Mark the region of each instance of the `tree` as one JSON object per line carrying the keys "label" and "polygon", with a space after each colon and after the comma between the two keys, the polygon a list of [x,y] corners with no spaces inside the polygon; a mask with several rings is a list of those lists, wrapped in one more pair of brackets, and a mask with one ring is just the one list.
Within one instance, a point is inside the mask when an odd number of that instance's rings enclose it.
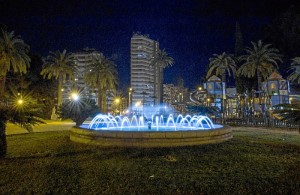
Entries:
{"label": "tree", "polygon": [[[285,57],[284,62],[291,58],[300,54],[300,14],[299,10],[300,6],[298,5],[292,5],[288,10],[283,13],[279,14],[265,29],[265,40],[274,45],[274,47],[278,48]],[[287,70],[287,62],[282,64],[286,66],[281,66],[281,70]]]}
{"label": "tree", "polygon": [[207,80],[211,75],[213,75],[214,70],[216,75],[221,75],[222,82],[225,82],[226,84],[226,70],[229,76],[231,76],[231,71],[233,75],[235,78],[236,72],[236,68],[237,70],[236,64],[231,54],[226,54],[224,51],[223,53],[219,55],[217,54],[213,54],[214,57],[210,58],[209,59],[210,63],[209,64],[209,69],[206,76]]}
{"label": "tree", "polygon": [[28,74],[25,75],[27,78],[31,83],[28,90],[32,91],[32,94],[37,100],[41,105],[40,109],[42,109],[43,117],[45,119],[50,119],[51,117],[52,110],[55,105],[57,102],[55,101],[57,88],[57,83],[54,79],[48,80],[43,79],[43,76],[40,74],[42,70],[43,65],[43,61],[41,57],[37,54],[30,54],[31,61],[31,65]]}
{"label": "tree", "polygon": [[13,97],[8,98],[12,101],[3,101],[5,100],[0,101],[0,158],[4,158],[5,157],[7,152],[6,131],[6,126],[8,121],[9,121],[22,127],[30,131],[32,130],[32,126],[37,124],[44,123],[40,117],[40,112],[39,105],[28,95],[23,96],[19,97],[16,95]]}
{"label": "tree", "polygon": [[292,59],[291,68],[289,69],[293,71],[288,77],[288,79],[292,81],[293,83],[293,81],[297,81],[298,84],[300,84],[300,57],[296,57]]}
{"label": "tree", "polygon": [[118,74],[116,69],[116,65],[111,61],[106,58],[102,55],[98,55],[100,56],[94,56],[91,65],[88,66],[84,75],[84,78],[87,84],[93,88],[97,88],[98,92],[98,106],[101,112],[105,113],[106,111],[106,94],[107,90],[110,90],[115,91],[118,84]]}
{"label": "tree", "polygon": [[[154,56],[152,59],[150,66],[154,67],[155,82],[154,83],[154,92],[159,91],[160,91],[160,97],[158,97],[161,104],[162,101],[163,103],[163,70],[167,67],[172,66],[174,63],[174,59],[168,55],[164,48],[163,50],[159,50]],[[158,83],[157,85],[156,87],[156,83]]]}
{"label": "tree", "polygon": [[235,57],[240,56],[242,53],[244,48],[243,39],[243,38],[240,26],[238,22],[236,22],[235,38]]}
{"label": "tree", "polygon": [[67,119],[69,118],[73,120],[76,124],[76,126],[80,126],[88,117],[92,117],[93,116],[98,112],[99,108],[96,106],[94,101],[89,99],[88,99],[83,98],[76,101],[63,102],[62,104],[61,111],[60,115],[62,119]]}
{"label": "tree", "polygon": [[300,104],[298,103],[293,103],[291,104],[281,104],[274,106],[273,114],[279,116],[280,120],[281,120],[293,123],[297,122],[298,124],[300,121]]}
{"label": "tree", "polygon": [[1,29],[0,40],[0,99],[3,98],[5,92],[6,78],[7,73],[10,72],[18,73],[22,74],[27,72],[27,69],[30,65],[30,59],[28,55],[28,54],[30,47],[26,44],[24,42],[20,37],[21,36],[15,36],[13,30],[12,32],[8,32],[5,30]]}
{"label": "tree", "polygon": [[268,76],[275,70],[278,66],[277,62],[282,62],[281,56],[276,48],[271,47],[271,44],[265,44],[260,40],[259,39],[258,43],[251,42],[253,47],[254,48],[251,48],[247,47],[245,51],[246,51],[246,55],[243,55],[239,58],[244,62],[237,72],[239,75],[244,76],[250,78],[257,76],[258,88],[258,90],[261,90],[262,77],[266,78]]}
{"label": "tree", "polygon": [[54,52],[50,52],[50,55],[48,55],[43,65],[43,70],[42,68],[41,74],[44,78],[51,79],[55,78],[54,79],[58,81],[57,94],[57,105],[59,108],[62,104],[62,85],[67,79],[72,80],[74,79],[74,75],[77,69],[74,59],[74,55],[71,53],[67,53],[67,51],[63,49],[63,52],[58,51]]}

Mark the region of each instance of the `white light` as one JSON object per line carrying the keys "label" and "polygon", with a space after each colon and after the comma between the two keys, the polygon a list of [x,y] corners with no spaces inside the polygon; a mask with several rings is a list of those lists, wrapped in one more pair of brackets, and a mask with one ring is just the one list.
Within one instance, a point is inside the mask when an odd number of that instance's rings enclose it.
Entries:
{"label": "white light", "polygon": [[76,93],[72,93],[71,96],[71,98],[75,101],[79,100],[79,95]]}
{"label": "white light", "polygon": [[18,102],[18,104],[21,104],[19,105],[23,104],[23,100],[21,99],[19,99]]}

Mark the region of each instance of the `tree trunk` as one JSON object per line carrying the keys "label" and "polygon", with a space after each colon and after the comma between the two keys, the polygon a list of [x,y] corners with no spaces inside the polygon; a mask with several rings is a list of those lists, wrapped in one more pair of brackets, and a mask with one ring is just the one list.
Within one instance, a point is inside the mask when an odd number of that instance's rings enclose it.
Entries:
{"label": "tree trunk", "polygon": [[223,117],[225,117],[226,109],[225,110],[226,106],[226,102],[225,104],[226,98],[226,72],[224,68],[221,69],[222,85],[221,84],[222,88],[222,107]]}
{"label": "tree trunk", "polygon": [[98,84],[98,104],[100,112],[103,112],[102,103],[102,90],[100,86]]}
{"label": "tree trunk", "polygon": [[221,76],[222,82],[226,83],[226,73],[224,68],[222,68],[221,71]]}
{"label": "tree trunk", "polygon": [[103,106],[102,104],[103,108],[103,113],[107,113],[107,93],[106,95],[107,89],[102,90],[104,91],[103,96],[103,100],[102,98],[103,102]]}
{"label": "tree trunk", "polygon": [[58,108],[62,105],[62,83],[63,81],[61,76],[59,76],[58,83],[58,89],[57,94],[58,92],[58,96],[57,99],[58,97],[57,101],[58,105],[57,104]]}
{"label": "tree trunk", "polygon": [[0,118],[0,158],[5,158],[5,157],[7,153],[7,144],[5,131],[6,129],[6,124],[7,120],[2,118]]}
{"label": "tree trunk", "polygon": [[261,73],[257,70],[258,86],[258,91],[262,90],[261,89],[262,78]]}
{"label": "tree trunk", "polygon": [[158,104],[157,103],[156,99],[157,97],[156,93],[157,95],[157,82],[155,81],[159,80],[156,78],[158,77],[157,72],[157,67],[155,64],[154,69],[154,79],[153,86],[154,90],[153,88],[154,92],[153,97],[154,101],[154,105]]}
{"label": "tree trunk", "polygon": [[5,92],[6,77],[7,76],[2,76],[2,78],[0,78],[0,100],[3,99]]}
{"label": "tree trunk", "polygon": [[159,101],[161,103],[163,103],[163,68],[159,67],[159,77],[160,75],[159,80],[159,88],[160,92]]}

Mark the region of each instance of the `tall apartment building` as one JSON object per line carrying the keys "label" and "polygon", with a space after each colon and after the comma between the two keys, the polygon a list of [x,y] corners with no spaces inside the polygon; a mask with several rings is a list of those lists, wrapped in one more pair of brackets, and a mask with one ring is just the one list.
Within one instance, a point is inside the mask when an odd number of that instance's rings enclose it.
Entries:
{"label": "tall apartment building", "polygon": [[74,90],[75,89],[80,91],[80,96],[83,96],[87,98],[92,99],[97,103],[97,89],[91,88],[87,86],[84,80],[84,74],[86,70],[86,69],[92,62],[93,57],[96,56],[102,56],[103,54],[93,49],[86,48],[81,51],[74,53],[75,59],[75,64],[77,65],[78,69],[76,73],[75,74],[75,80],[73,81],[67,81],[67,82],[63,84],[63,100],[68,100],[73,89]]}
{"label": "tall apartment building", "polygon": [[154,75],[158,75],[155,67],[151,66],[151,62],[154,56],[159,50],[159,43],[151,39],[146,35],[142,35],[136,32],[131,39],[131,88],[133,89],[132,98],[132,104],[139,102],[143,105],[152,105],[157,104],[162,96],[161,91],[158,86],[158,81],[156,80],[159,78]]}
{"label": "tall apartment building", "polygon": [[170,105],[176,110],[180,113],[184,113],[185,108],[189,100],[188,101],[189,94],[188,89],[183,87],[178,86],[174,86],[174,84],[163,84],[163,94],[164,92],[163,98],[163,102]]}

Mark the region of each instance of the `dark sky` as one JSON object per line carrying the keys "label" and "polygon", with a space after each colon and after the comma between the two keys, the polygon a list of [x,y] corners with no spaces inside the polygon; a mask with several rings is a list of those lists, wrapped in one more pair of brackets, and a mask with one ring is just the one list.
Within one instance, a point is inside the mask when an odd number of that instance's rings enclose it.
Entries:
{"label": "dark sky", "polygon": [[160,41],[160,49],[164,48],[175,60],[174,66],[165,70],[165,83],[171,83],[176,81],[176,77],[181,76],[184,80],[186,86],[192,88],[197,86],[204,75],[208,63],[208,59],[214,53],[218,54],[224,52],[234,53],[234,36],[236,20],[240,23],[245,45],[249,45],[250,41],[256,41],[263,38],[263,30],[273,19],[286,10],[297,1],[265,0],[254,0],[248,1],[244,0],[164,0],[152,1],[134,0],[130,1],[122,0],[105,0],[101,1],[85,0],[70,1],[62,0],[47,0],[28,1],[0,0],[0,24],[5,24],[9,30],[13,30],[25,40],[31,47],[32,52],[45,56],[51,51],[67,49],[68,51],[75,52],[85,47],[94,48],[102,52],[106,56],[112,58],[118,67],[122,88],[130,86],[130,39],[133,33],[138,31],[144,34],[149,34],[150,38]]}

